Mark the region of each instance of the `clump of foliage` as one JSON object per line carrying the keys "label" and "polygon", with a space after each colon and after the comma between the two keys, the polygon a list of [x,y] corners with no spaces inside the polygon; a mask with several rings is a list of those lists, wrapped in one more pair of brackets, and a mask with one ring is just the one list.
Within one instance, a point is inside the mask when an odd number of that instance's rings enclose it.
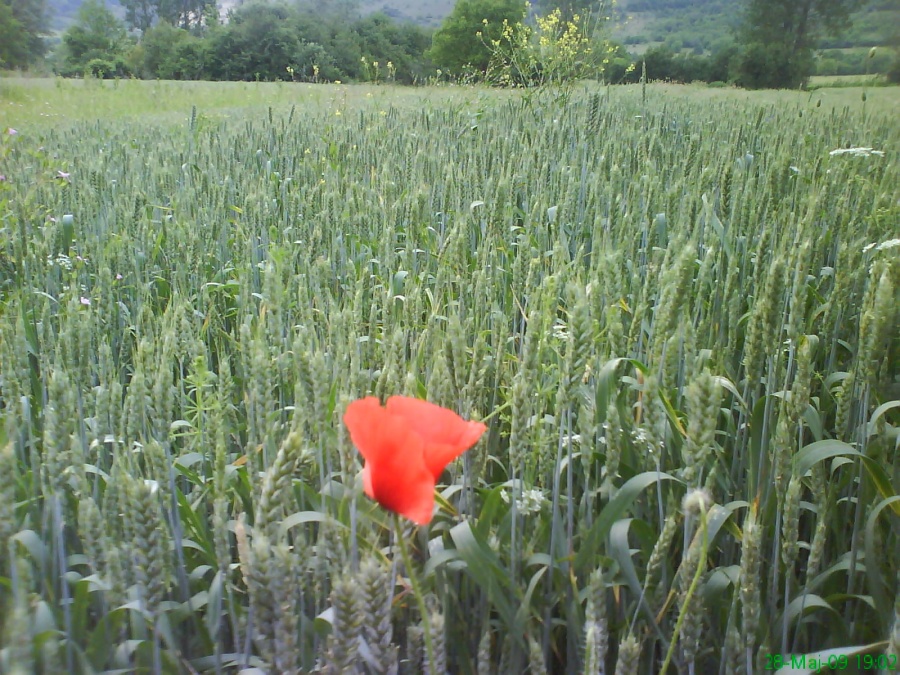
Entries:
{"label": "clump of foliage", "polygon": [[0,68],[24,68],[40,59],[46,51],[46,45],[43,39],[47,24],[43,0],[0,0]]}
{"label": "clump of foliage", "polygon": [[[561,11],[557,9],[544,16],[536,16],[534,29],[521,23],[511,24],[505,18],[498,36],[487,43],[492,55],[485,75],[490,82],[505,86],[561,86],[595,73],[590,60],[592,56],[592,48],[588,30],[580,15],[575,15],[569,20],[563,20]],[[483,30],[478,33],[478,38],[485,39],[485,34],[491,27],[486,19]]]}
{"label": "clump of foliage", "polygon": [[86,0],[79,9],[76,22],[64,33],[60,52],[57,56],[59,73],[65,76],[80,76],[84,74],[96,77],[115,77],[129,74],[126,57],[131,46],[125,27],[100,0]]}
{"label": "clump of foliage", "polygon": [[749,88],[796,88],[804,84],[814,69],[813,51],[824,34],[838,34],[847,24],[851,12],[860,5],[861,0],[813,0],[801,3],[785,3],[778,0],[748,0],[739,36],[742,48],[736,70],[738,83]]}
{"label": "clump of foliage", "polygon": [[627,72],[619,70],[622,74],[617,78],[610,78],[615,82],[637,82],[645,71],[648,79],[655,81],[665,81],[685,83],[698,82],[729,82],[732,78],[732,69],[736,53],[736,48],[725,49],[710,56],[698,56],[687,53],[676,53],[663,46],[649,49],[635,61],[633,66]]}
{"label": "clump of foliage", "polygon": [[186,29],[197,28],[206,23],[217,21],[218,7],[218,0],[179,0],[175,3],[171,0],[119,0],[119,4],[125,9],[125,18],[129,25],[139,31],[144,32],[157,23],[163,22]]}
{"label": "clump of foliage", "polygon": [[428,52],[428,57],[439,67],[459,75],[469,68],[484,74],[490,65],[496,48],[495,41],[508,41],[514,37],[509,33],[521,26],[527,11],[527,4],[517,0],[460,0],[454,4],[453,10],[434,35],[432,46]]}
{"label": "clump of foliage", "polygon": [[[581,79],[614,77],[618,81],[635,68],[623,47],[608,40],[606,28],[609,18],[595,8],[584,15],[572,12],[575,3],[550,9],[544,14],[528,15],[529,4],[505,7],[483,2],[458,3],[459,11],[448,19],[435,36],[435,45],[429,53],[435,64],[455,75],[465,74],[476,79],[482,79],[495,86],[537,88],[552,87],[560,91],[568,89]],[[466,46],[472,34],[480,44]]]}
{"label": "clump of foliage", "polygon": [[[309,5],[283,5],[258,2],[239,6],[231,11],[226,22],[220,24],[215,15],[207,13],[206,19],[186,21],[170,22],[166,17],[158,18],[142,31],[139,40],[128,36],[126,25],[97,0],[90,0],[81,7],[76,23],[67,30],[54,60],[56,72],[65,76],[80,76],[85,73],[109,77],[128,75],[152,79],[201,80],[294,81],[369,80],[373,75],[361,63],[391,63],[390,81],[408,84],[425,80],[431,72],[425,53],[430,44],[430,34],[423,28],[410,24],[398,24],[382,13],[361,17],[342,14],[321,14]],[[142,24],[132,16],[128,26],[136,28]]]}

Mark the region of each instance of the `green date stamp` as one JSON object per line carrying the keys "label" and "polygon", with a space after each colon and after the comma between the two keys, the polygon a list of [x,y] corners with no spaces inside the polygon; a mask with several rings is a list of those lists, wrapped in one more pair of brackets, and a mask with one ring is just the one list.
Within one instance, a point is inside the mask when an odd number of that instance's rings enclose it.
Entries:
{"label": "green date stamp", "polygon": [[776,671],[782,669],[800,669],[811,670],[817,673],[828,671],[836,672],[853,668],[858,672],[867,671],[896,672],[900,667],[897,655],[874,654],[857,654],[851,655],[799,654],[793,655],[765,654],[765,671]]}

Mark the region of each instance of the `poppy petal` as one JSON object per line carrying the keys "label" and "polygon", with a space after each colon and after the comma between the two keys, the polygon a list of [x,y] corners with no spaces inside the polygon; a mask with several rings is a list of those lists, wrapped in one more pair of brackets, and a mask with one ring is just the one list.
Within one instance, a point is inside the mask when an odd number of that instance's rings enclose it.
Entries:
{"label": "poppy petal", "polygon": [[354,401],[348,405],[343,418],[351,437],[352,442],[367,462],[375,461],[377,453],[382,449],[379,440],[383,435],[382,431],[385,424],[386,412],[376,397],[368,397]]}
{"label": "poppy petal", "polygon": [[425,463],[437,482],[447,464],[472,447],[480,438],[487,428],[483,423],[464,420],[453,411],[423,400],[400,396],[393,396],[388,399],[385,409],[392,414],[403,418],[410,427],[425,440]]}
{"label": "poppy petal", "polygon": [[413,479],[400,477],[397,473],[386,470],[382,472],[375,472],[373,479],[373,485],[376,495],[376,499],[381,506],[406,518],[419,525],[427,525],[432,519],[435,501],[434,496],[435,484],[429,471],[422,466],[422,471]]}
{"label": "poppy petal", "polygon": [[406,420],[383,409],[375,397],[369,397],[350,403],[343,418],[353,442],[366,461],[363,471],[363,481],[366,494],[378,501],[384,508],[397,513],[419,524],[429,523],[433,513],[435,480],[424,462],[424,441],[410,426]]}
{"label": "poppy petal", "polygon": [[372,499],[375,499],[373,485],[372,487],[371,468],[367,463],[363,468],[362,473],[363,488],[366,495]]}
{"label": "poppy petal", "polygon": [[480,430],[475,438],[470,445],[461,446],[457,445],[435,444],[429,444],[425,446],[424,459],[425,463],[434,478],[435,484],[439,480],[441,475],[446,468],[448,464],[467,451],[479,439],[484,430]]}

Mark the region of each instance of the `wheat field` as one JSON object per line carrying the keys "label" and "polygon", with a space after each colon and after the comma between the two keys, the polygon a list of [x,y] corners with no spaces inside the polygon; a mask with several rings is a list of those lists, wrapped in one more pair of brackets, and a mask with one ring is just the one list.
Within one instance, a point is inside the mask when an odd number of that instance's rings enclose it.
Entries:
{"label": "wheat field", "polygon": [[[900,435],[900,213],[899,128],[881,89],[850,105],[829,104],[828,93],[749,96],[672,86],[579,87],[564,96],[445,86],[414,90],[340,85],[0,82],[0,453],[0,673],[632,673],[893,672],[900,668]],[[360,458],[341,419],[353,399],[398,394],[426,399],[488,425],[480,442],[441,475],[435,516],[427,527],[400,523],[363,493]]]}

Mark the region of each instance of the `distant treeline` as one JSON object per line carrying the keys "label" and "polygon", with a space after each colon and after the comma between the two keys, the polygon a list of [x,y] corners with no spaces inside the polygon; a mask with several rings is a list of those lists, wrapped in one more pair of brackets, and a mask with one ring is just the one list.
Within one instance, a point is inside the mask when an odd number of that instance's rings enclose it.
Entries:
{"label": "distant treeline", "polygon": [[[707,56],[683,51],[677,52],[665,46],[653,47],[636,59],[637,67],[621,75],[621,80],[614,78],[618,71],[609,73],[612,81],[635,82],[640,77],[642,64],[646,64],[647,78],[653,80],[664,80],[681,83],[700,82],[740,83],[740,49],[733,42]],[[847,75],[888,74],[894,66],[896,57],[888,50],[877,51],[871,59],[867,49],[849,51],[827,50],[815,61],[813,75]]]}
{"label": "distant treeline", "polygon": [[339,14],[323,15],[306,6],[291,6],[257,3],[240,6],[231,12],[226,23],[218,23],[213,16],[200,25],[187,29],[161,21],[146,30],[138,40],[128,34],[124,24],[103,6],[91,0],[82,6],[77,22],[62,36],[62,41],[51,60],[55,72],[64,76],[128,77],[192,80],[293,80],[314,81],[391,79],[401,83],[412,83],[428,76],[430,66],[422,56],[431,43],[431,32],[417,25],[396,22],[382,13],[351,19]]}
{"label": "distant treeline", "polygon": [[[444,64],[432,62],[433,31],[416,24],[400,23],[381,13],[361,17],[353,13],[325,10],[308,3],[285,5],[252,2],[233,9],[223,23],[215,10],[176,25],[159,19],[142,31],[132,31],[98,0],[88,0],[80,8],[77,21],[67,30],[48,61],[52,71],[63,76],[128,77],[186,80],[303,81],[385,81],[413,84],[459,75]],[[649,79],[682,82],[734,83],[746,86],[747,63],[735,41],[726,41],[705,52],[699,48],[691,51],[663,43],[635,57],[621,44],[612,45],[602,68],[587,74],[612,83],[638,82],[644,72]],[[813,74],[847,75],[888,72],[892,67],[892,54],[884,49],[871,58],[867,50],[830,50],[814,64]]]}

